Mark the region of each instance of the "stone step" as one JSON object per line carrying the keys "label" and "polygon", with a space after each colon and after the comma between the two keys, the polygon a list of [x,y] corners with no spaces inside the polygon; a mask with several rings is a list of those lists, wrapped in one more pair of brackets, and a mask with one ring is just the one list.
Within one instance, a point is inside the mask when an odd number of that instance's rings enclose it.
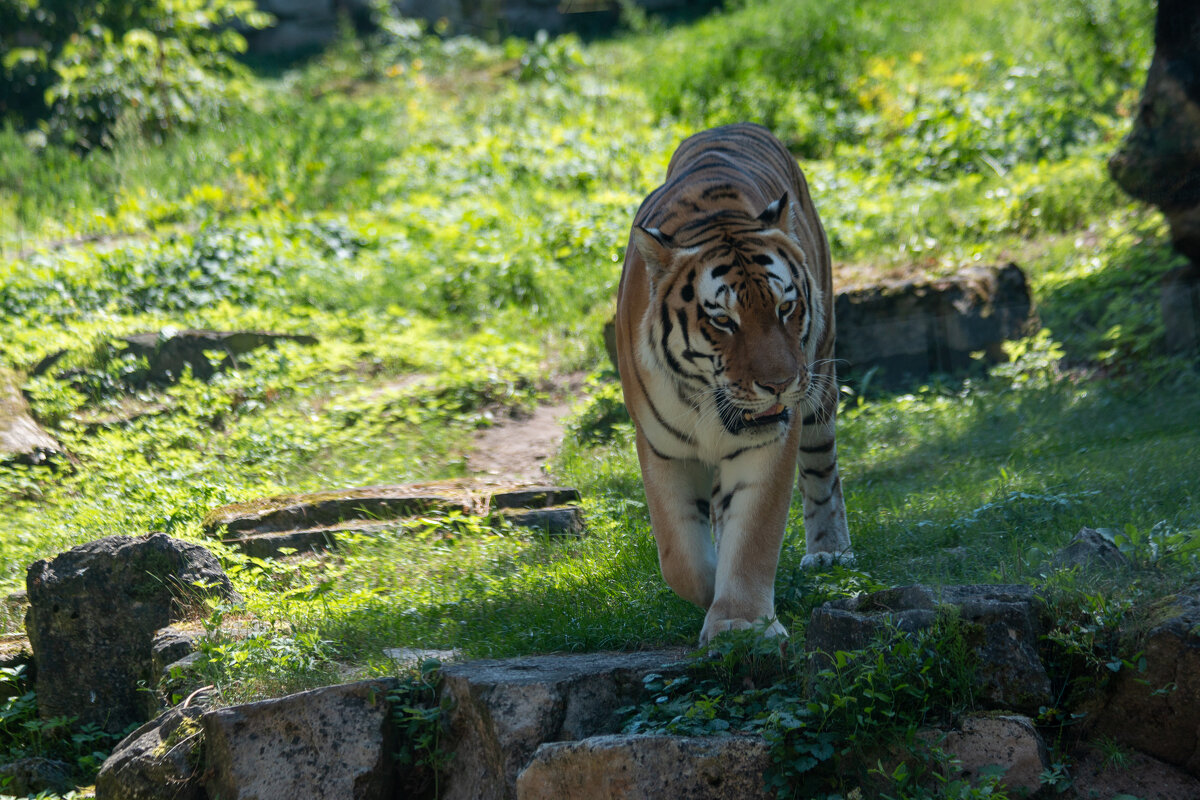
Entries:
{"label": "stone step", "polygon": [[553,536],[579,536],[585,528],[581,508],[567,503],[579,502],[580,494],[575,488],[556,486],[479,486],[463,481],[378,486],[271,497],[219,507],[205,516],[204,532],[257,558],[284,556],[284,550],[300,552],[336,548],[340,534],[351,532],[378,532],[396,528],[403,519],[455,512],[482,516]]}

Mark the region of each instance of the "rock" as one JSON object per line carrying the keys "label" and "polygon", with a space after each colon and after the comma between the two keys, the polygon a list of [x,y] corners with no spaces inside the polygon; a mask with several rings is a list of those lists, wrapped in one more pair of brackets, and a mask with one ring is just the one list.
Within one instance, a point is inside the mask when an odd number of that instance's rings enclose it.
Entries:
{"label": "rock", "polygon": [[1057,554],[1052,561],[1053,566],[1060,569],[1078,568],[1082,569],[1101,568],[1115,569],[1129,566],[1129,560],[1114,544],[1112,532],[1108,529],[1095,529],[1084,527],[1073,538],[1064,549]]}
{"label": "rock", "polygon": [[112,733],[152,717],[156,709],[153,695],[143,689],[156,683],[151,648],[156,632],[184,616],[190,606],[203,596],[236,598],[228,579],[211,553],[204,548],[159,533],[141,537],[111,536],[31,564],[26,577],[30,606],[25,623],[38,668],[36,686],[41,717],[78,716],[81,723],[95,723]]}
{"label": "rock", "polygon": [[499,516],[516,526],[527,528],[553,536],[581,536],[584,530],[584,522],[581,509],[574,506],[556,508],[529,510],[505,510]]}
{"label": "rock", "polygon": [[22,796],[38,794],[45,792],[60,794],[75,788],[75,783],[71,777],[71,766],[63,762],[41,757],[27,757],[0,766],[0,783],[6,796]]}
{"label": "rock", "polygon": [[496,492],[490,495],[488,504],[490,509],[545,509],[579,502],[581,498],[578,490],[570,487],[554,486],[532,486]]}
{"label": "rock", "polygon": [[509,800],[516,796],[516,779],[542,743],[583,739],[592,736],[618,732],[622,720],[617,710],[643,698],[643,677],[650,673],[671,674],[683,672],[682,650],[631,653],[607,653],[540,656],[520,659],[475,661],[443,666],[443,700],[449,702],[449,741],[454,742],[454,756],[444,783],[444,800]]}
{"label": "rock", "polygon": [[920,378],[933,373],[959,370],[972,364],[971,353],[982,351],[993,361],[1003,361],[1002,341],[1030,335],[1038,325],[1025,275],[1014,263],[1003,267],[969,268],[950,278],[931,281],[910,281],[841,292],[834,301],[837,328],[836,357],[847,361],[853,371],[860,374],[877,367],[886,381],[895,382],[907,376]]}
{"label": "rock", "polygon": [[274,533],[336,526],[350,521],[369,520],[395,520],[410,516],[450,511],[469,512],[462,499],[458,499],[452,490],[436,491],[425,485],[376,486],[271,497],[219,507],[207,514],[202,524],[206,534],[213,537],[223,529],[230,535]]}
{"label": "rock", "polygon": [[[1163,319],[1166,349],[1173,353],[1194,354],[1200,352],[1200,265],[1190,264],[1167,271],[1160,282],[1160,306]],[[1192,236],[1196,243],[1196,248],[1200,251],[1200,225]],[[1200,204],[1197,208],[1198,223],[1200,221]]]}
{"label": "rock", "polygon": [[387,695],[397,684],[393,678],[323,688],[279,698],[207,712],[202,718],[208,776],[205,785],[209,796],[229,800],[249,800],[253,798],[343,798],[347,800],[372,800],[390,798],[394,780],[391,761],[395,743]]}
{"label": "rock", "polygon": [[206,535],[216,536],[225,531],[224,541],[255,557],[275,557],[287,550],[303,551],[335,548],[339,533],[395,529],[406,518],[431,514],[456,512],[490,517],[555,535],[580,535],[584,527],[581,509],[568,503],[579,502],[579,491],[565,486],[477,486],[460,480],[417,484],[376,486],[273,497],[220,507],[210,512],[203,522]]}
{"label": "rock", "polygon": [[956,729],[946,732],[941,747],[961,762],[959,769],[961,776],[973,780],[979,778],[988,767],[999,767],[1003,769],[1002,785],[1014,796],[1029,796],[1041,789],[1040,775],[1052,765],[1049,753],[1042,738],[1029,718],[1021,716],[972,716],[964,719]]}
{"label": "rock", "polygon": [[1115,181],[1133,197],[1160,207],[1167,219],[1175,247],[1194,262],[1200,262],[1200,6],[1191,0],[1159,0],[1154,35],[1155,51],[1131,131],[1109,162],[1109,169]]}
{"label": "rock", "polygon": [[167,627],[155,632],[151,645],[152,670],[157,674],[161,673],[166,666],[182,659],[191,654],[195,650],[197,635],[191,632],[185,632],[173,627]]}
{"label": "rock", "polygon": [[1200,780],[1170,765],[1144,754],[1126,750],[1113,751],[1110,747],[1107,753],[1092,744],[1072,752],[1070,756],[1072,785],[1066,798],[1116,798],[1121,796],[1162,800],[1194,800],[1200,796]]}
{"label": "rock", "polygon": [[1200,586],[1166,599],[1147,611],[1152,623],[1140,638],[1145,671],[1124,668],[1116,676],[1102,708],[1092,715],[1088,728],[1089,734],[1107,736],[1130,747],[1183,769],[1195,776],[1200,776]]}
{"label": "rock", "polygon": [[32,417],[29,406],[20,388],[22,382],[16,374],[9,370],[0,367],[0,462],[11,462],[33,466],[49,463],[54,457],[67,455],[60,444],[37,424]]}
{"label": "rock", "polygon": [[[316,345],[317,339],[311,336],[255,331],[239,331],[181,330],[167,329],[162,331],[140,333],[117,339],[125,345],[117,354],[118,357],[130,355],[147,360],[147,369],[142,378],[142,384],[168,384],[178,381],[186,367],[190,367],[193,375],[205,381],[217,372],[236,365],[238,357],[264,347],[272,347],[280,341],[292,341],[307,345]],[[219,362],[214,364],[210,354],[224,354]]]}
{"label": "rock", "polygon": [[733,736],[689,737],[661,735],[606,735],[581,740],[546,743],[538,748],[531,763],[519,775],[516,786],[516,800],[658,800],[665,798],[696,800],[749,800],[772,797],[765,787],[763,773],[770,763],[767,745],[761,738]]}
{"label": "rock", "polygon": [[204,800],[207,796],[201,783],[201,731],[200,718],[205,709],[198,706],[185,707],[180,705],[142,726],[121,741],[102,765],[96,780],[96,800],[158,800],[167,797],[177,800]]}
{"label": "rock", "polygon": [[1028,586],[986,585],[948,586],[938,589],[913,585],[832,601],[814,610],[807,633],[806,650],[826,657],[812,659],[815,667],[828,663],[828,653],[866,649],[879,634],[892,628],[911,633],[934,624],[940,605],[953,606],[967,629],[967,639],[979,659],[979,698],[987,707],[1036,714],[1039,707],[1051,702],[1051,683],[1038,653],[1038,644],[1045,630],[1044,606]]}

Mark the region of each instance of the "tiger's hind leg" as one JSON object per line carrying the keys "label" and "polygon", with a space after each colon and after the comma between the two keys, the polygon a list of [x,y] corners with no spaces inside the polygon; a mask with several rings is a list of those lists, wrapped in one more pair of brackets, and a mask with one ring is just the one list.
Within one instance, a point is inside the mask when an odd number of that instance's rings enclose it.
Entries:
{"label": "tiger's hind leg", "polygon": [[812,409],[803,419],[798,454],[799,475],[798,483],[803,495],[806,553],[801,563],[804,568],[840,563],[853,563],[854,557],[851,547],[845,506],[838,467],[835,428],[837,402],[835,382],[831,379],[826,382],[819,407]]}

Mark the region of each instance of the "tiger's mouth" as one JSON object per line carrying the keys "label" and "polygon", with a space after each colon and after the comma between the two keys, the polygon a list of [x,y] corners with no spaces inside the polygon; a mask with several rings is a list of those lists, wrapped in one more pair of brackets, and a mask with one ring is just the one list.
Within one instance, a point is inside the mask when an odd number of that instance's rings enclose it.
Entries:
{"label": "tiger's mouth", "polygon": [[733,434],[743,433],[748,430],[787,422],[790,417],[790,409],[779,402],[760,412],[748,410],[730,403],[718,405],[721,409],[720,418],[726,429]]}
{"label": "tiger's mouth", "polygon": [[789,411],[783,404],[778,403],[757,414],[749,411],[742,411],[740,422],[747,427],[755,427],[785,421],[789,415]]}

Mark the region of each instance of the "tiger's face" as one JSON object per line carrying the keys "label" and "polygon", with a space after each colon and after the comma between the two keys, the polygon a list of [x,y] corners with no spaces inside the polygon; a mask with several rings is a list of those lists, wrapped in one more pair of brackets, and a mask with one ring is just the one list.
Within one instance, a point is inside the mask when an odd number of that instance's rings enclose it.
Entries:
{"label": "tiger's face", "polygon": [[706,224],[704,241],[682,245],[656,230],[644,229],[634,237],[651,271],[652,291],[661,311],[649,344],[660,361],[675,375],[687,399],[698,408],[710,402],[722,426],[731,434],[777,433],[790,422],[795,409],[810,388],[810,333],[819,323],[813,312],[817,308],[803,250],[787,230],[786,197],[768,207],[759,217],[732,218],[721,224]]}

